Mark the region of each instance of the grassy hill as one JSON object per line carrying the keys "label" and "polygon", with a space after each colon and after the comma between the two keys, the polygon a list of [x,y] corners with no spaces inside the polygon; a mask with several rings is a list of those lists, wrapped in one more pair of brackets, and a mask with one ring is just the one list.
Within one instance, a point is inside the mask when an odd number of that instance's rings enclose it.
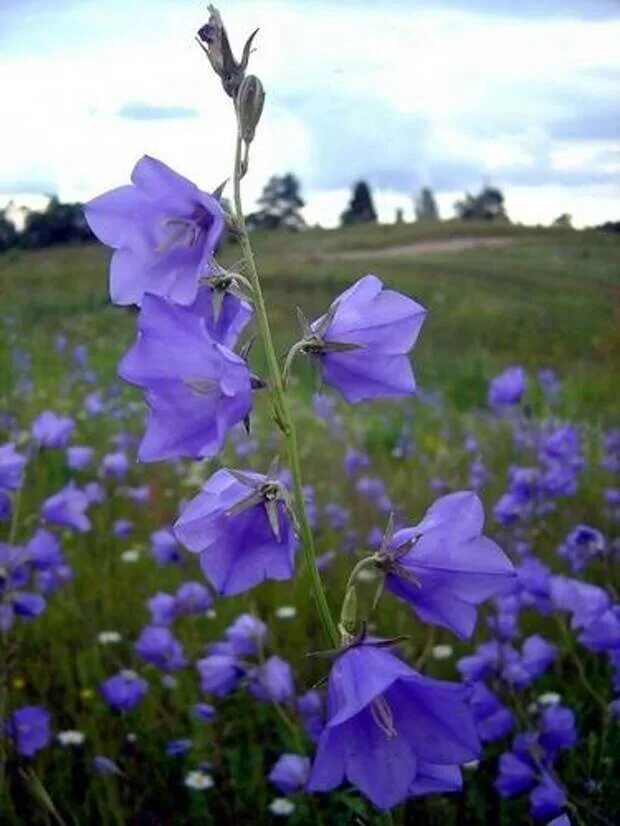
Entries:
{"label": "grassy hill", "polygon": [[[441,387],[460,409],[483,402],[487,378],[508,363],[521,363],[533,370],[546,366],[556,368],[566,381],[572,414],[606,416],[620,390],[614,366],[619,356],[620,239],[597,232],[449,221],[440,223],[363,226],[334,230],[311,229],[298,235],[285,232],[256,233],[257,257],[272,309],[278,340],[284,352],[296,335],[295,306],[300,305],[309,316],[320,313],[339,291],[365,272],[374,271],[389,284],[410,294],[430,309],[429,317],[415,356],[421,383],[430,388]],[[131,317],[112,310],[107,303],[107,250],[96,244],[31,252],[11,252],[0,257],[0,284],[3,312],[16,318],[35,340],[60,331],[98,342],[99,366],[112,370],[117,357],[132,337]],[[390,247],[456,238],[507,239],[506,246],[434,251],[394,256],[383,252]],[[223,259],[233,266],[238,255],[234,243],[224,248]],[[353,251],[355,260],[345,257]]]}

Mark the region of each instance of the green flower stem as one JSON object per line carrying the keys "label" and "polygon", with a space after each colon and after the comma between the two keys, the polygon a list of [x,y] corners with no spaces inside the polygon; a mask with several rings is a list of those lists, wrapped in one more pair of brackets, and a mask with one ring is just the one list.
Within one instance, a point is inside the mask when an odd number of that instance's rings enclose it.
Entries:
{"label": "green flower stem", "polygon": [[252,286],[254,304],[259,331],[266,357],[269,377],[269,386],[275,420],[282,433],[292,479],[293,496],[304,557],[312,591],[324,633],[332,647],[339,647],[339,638],[337,628],[329,607],[319,572],[316,567],[316,557],[313,538],[305,505],[296,431],[285,394],[282,375],[273,342],[266,306],[244,217],[241,196],[241,181],[248,161],[242,157],[242,138],[238,130],[236,145],[234,175],[234,205],[241,246]]}

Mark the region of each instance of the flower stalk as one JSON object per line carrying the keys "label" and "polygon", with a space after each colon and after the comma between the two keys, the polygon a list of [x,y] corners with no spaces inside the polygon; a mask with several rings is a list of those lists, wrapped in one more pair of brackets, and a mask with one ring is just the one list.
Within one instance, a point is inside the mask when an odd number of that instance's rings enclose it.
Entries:
{"label": "flower stalk", "polygon": [[292,483],[294,505],[298,522],[303,555],[311,588],[324,633],[331,646],[339,646],[339,636],[337,627],[331,612],[316,563],[316,556],[313,537],[305,505],[300,461],[295,427],[286,397],[282,374],[274,345],[266,306],[258,272],[244,217],[241,194],[241,181],[247,169],[247,154],[244,159],[242,128],[238,125],[233,179],[235,219],[241,246],[251,284],[258,327],[266,358],[269,381],[269,389],[275,422],[281,432],[286,451]]}

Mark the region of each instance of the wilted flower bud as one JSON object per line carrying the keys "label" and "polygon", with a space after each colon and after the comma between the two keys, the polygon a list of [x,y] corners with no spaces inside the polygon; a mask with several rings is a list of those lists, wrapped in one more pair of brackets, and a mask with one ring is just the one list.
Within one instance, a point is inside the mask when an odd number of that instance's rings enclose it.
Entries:
{"label": "wilted flower bud", "polygon": [[246,144],[251,143],[254,138],[256,128],[261,117],[265,98],[264,88],[259,78],[254,75],[249,75],[243,79],[239,88],[236,100],[239,124],[241,135]]}
{"label": "wilted flower bud", "polygon": [[251,34],[244,47],[241,61],[237,62],[232,52],[220,13],[214,6],[210,4],[208,8],[210,15],[208,22],[198,32],[197,40],[210,62],[213,69],[220,78],[224,89],[229,96],[235,98],[244,76],[248,63],[252,42],[258,29]]}

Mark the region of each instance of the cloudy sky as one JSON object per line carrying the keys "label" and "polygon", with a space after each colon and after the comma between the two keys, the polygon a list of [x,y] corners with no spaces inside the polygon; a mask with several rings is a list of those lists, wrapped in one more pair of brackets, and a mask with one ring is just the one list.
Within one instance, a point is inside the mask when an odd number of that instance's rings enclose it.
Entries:
{"label": "cloudy sky", "polygon": [[[302,179],[307,221],[333,225],[346,204],[351,183],[362,176],[371,183],[382,219],[392,220],[396,206],[412,216],[412,194],[427,184],[435,190],[444,217],[452,216],[452,204],[459,195],[489,182],[504,189],[511,218],[529,223],[548,222],[564,211],[572,213],[577,226],[620,217],[620,4],[616,0],[271,0],[222,0],[220,7],[236,51],[253,28],[261,27],[251,69],[262,78],[269,97],[253,151],[247,191],[249,205],[270,174],[292,171]],[[0,86],[2,93],[0,136],[0,202],[55,191],[64,200],[84,200],[127,180],[134,162],[144,153],[158,157],[206,188],[213,188],[230,174],[234,125],[230,106],[192,35],[207,20],[206,5],[195,0],[0,0]]]}

